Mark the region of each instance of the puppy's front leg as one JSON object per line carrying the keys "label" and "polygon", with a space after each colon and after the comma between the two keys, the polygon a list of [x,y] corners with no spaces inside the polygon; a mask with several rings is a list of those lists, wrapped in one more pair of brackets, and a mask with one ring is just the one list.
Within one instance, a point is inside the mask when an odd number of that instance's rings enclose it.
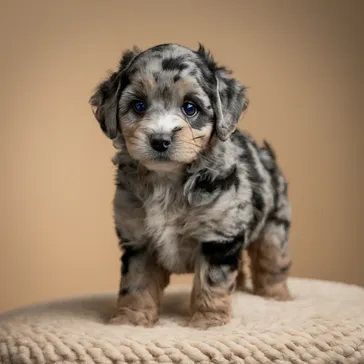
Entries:
{"label": "puppy's front leg", "polygon": [[114,324],[130,324],[140,326],[151,327],[158,321],[162,295],[164,288],[169,284],[169,273],[155,263],[150,255],[143,249],[132,247],[126,247],[122,259],[122,274],[118,299],[117,304],[117,312],[110,322]]}
{"label": "puppy's front leg", "polygon": [[236,280],[243,243],[239,239],[232,242],[205,242],[201,244],[201,253],[197,260],[191,299],[191,305],[192,317],[188,326],[204,329],[213,326],[220,326],[229,322],[231,318],[231,294],[235,288]]}

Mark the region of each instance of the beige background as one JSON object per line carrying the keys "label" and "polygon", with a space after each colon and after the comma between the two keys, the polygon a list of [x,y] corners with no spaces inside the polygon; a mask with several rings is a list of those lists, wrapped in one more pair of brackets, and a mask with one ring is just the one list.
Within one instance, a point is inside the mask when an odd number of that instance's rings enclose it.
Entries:
{"label": "beige background", "polygon": [[[282,167],[289,179],[294,215],[291,237],[291,249],[294,262],[292,275],[340,281],[364,285],[363,192],[364,177],[363,166],[363,59],[363,2],[347,1],[274,1],[183,1],[44,1],[8,1],[1,6],[0,109],[0,184],[0,311],[41,300],[98,291],[116,291],[119,278],[119,255],[112,222],[113,169],[110,160],[114,150],[110,143],[102,134],[87,103],[93,87],[118,61],[121,51],[135,44],[143,48],[166,42],[176,42],[195,48],[199,40],[213,51],[217,60],[233,69],[237,77],[250,87],[250,107],[242,125],[258,139],[267,138],[274,144]],[[175,277],[174,282],[191,278]]]}

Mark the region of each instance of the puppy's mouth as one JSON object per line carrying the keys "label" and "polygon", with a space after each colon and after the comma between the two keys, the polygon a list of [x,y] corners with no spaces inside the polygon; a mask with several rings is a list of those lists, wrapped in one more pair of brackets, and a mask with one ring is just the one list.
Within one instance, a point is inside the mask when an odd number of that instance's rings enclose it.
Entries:
{"label": "puppy's mouth", "polygon": [[145,160],[142,163],[147,169],[152,171],[159,172],[177,172],[181,169],[183,165],[181,163],[171,160],[168,156],[163,155]]}
{"label": "puppy's mouth", "polygon": [[173,154],[169,152],[156,153],[152,152],[144,161],[144,164],[149,164],[168,165],[180,165],[181,163],[175,160],[174,161]]}
{"label": "puppy's mouth", "polygon": [[173,162],[171,159],[170,152],[152,152],[149,157],[148,160],[154,162],[165,163],[169,163]]}
{"label": "puppy's mouth", "polygon": [[157,152],[153,150],[149,150],[147,156],[141,162],[146,168],[152,171],[161,172],[174,172],[179,171],[183,167],[183,163],[174,160],[172,150],[161,152]]}

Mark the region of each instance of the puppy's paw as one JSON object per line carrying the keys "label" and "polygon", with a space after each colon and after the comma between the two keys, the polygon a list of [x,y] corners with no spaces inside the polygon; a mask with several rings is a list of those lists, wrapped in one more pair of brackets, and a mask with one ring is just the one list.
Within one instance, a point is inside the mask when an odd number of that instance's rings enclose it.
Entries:
{"label": "puppy's paw", "polygon": [[289,301],[293,300],[293,297],[290,292],[287,286],[286,282],[282,282],[272,285],[268,285],[262,288],[255,291],[255,294],[265,297],[265,298],[274,300],[279,301]]}
{"label": "puppy's paw", "polygon": [[230,317],[226,314],[217,313],[211,312],[206,312],[196,311],[193,315],[188,324],[189,327],[203,330],[212,327],[216,327],[225,325],[230,322]]}
{"label": "puppy's paw", "polygon": [[158,317],[155,313],[151,312],[139,311],[128,308],[120,308],[116,314],[109,320],[109,324],[116,325],[130,325],[134,326],[153,327],[157,321]]}

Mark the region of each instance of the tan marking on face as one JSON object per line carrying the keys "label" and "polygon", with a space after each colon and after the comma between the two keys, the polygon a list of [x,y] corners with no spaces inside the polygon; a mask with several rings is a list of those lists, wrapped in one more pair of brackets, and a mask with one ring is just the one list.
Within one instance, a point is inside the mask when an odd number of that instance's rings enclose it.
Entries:
{"label": "tan marking on face", "polygon": [[199,130],[198,129],[194,129],[183,119],[183,125],[181,130],[175,135],[173,159],[186,163],[190,163],[197,159],[200,153],[207,145],[210,139],[212,132],[213,128],[213,124],[208,124],[203,128]]}
{"label": "tan marking on face", "polygon": [[139,160],[141,155],[145,154],[148,147],[148,139],[143,129],[142,125],[136,123],[123,128],[123,134],[127,150],[130,155],[138,160]]}
{"label": "tan marking on face", "polygon": [[144,89],[145,91],[150,92],[156,87],[156,85],[154,77],[150,75],[148,75],[148,77],[142,79],[140,83],[141,83],[141,85]]}
{"label": "tan marking on face", "polygon": [[200,88],[195,78],[191,77],[187,77],[179,80],[175,85],[179,98],[183,100],[184,96],[190,92],[192,92],[196,90],[196,88]]}
{"label": "tan marking on face", "polygon": [[135,76],[135,79],[133,83],[140,89],[147,93],[151,93],[156,87],[156,82],[151,72],[149,72],[145,71],[140,73]]}
{"label": "tan marking on face", "polygon": [[148,162],[146,156],[151,147],[150,146],[148,134],[152,134],[151,125],[153,125],[153,120],[143,119],[137,122],[122,124],[122,132],[128,152],[132,157],[141,162]]}

